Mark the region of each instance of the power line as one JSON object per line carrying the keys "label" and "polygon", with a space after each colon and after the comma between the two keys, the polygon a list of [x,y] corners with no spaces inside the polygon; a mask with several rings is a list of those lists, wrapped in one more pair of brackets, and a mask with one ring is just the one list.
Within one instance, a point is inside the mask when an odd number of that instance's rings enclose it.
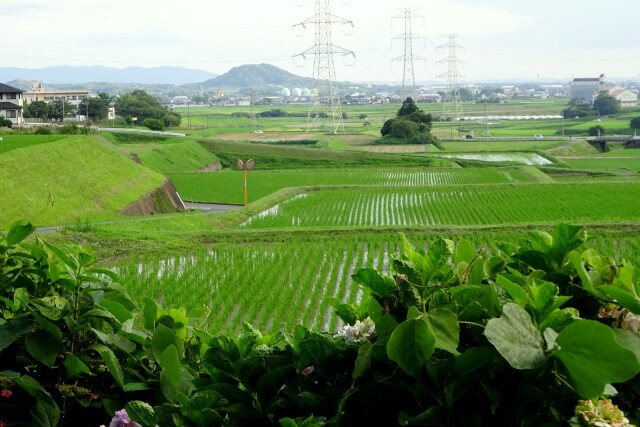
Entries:
{"label": "power line", "polygon": [[311,17],[296,26],[304,28],[308,25],[315,25],[315,41],[314,46],[295,56],[304,58],[308,55],[314,55],[313,77],[314,85],[309,100],[309,111],[307,121],[307,133],[313,128],[317,129],[321,125],[323,109],[323,103],[327,104],[330,109],[327,115],[330,132],[336,134],[339,128],[344,129],[338,87],[335,73],[334,54],[339,54],[345,56],[351,55],[355,58],[354,52],[334,45],[332,41],[331,32],[332,24],[340,24],[353,26],[353,22],[331,14],[329,0],[315,0],[315,14]]}
{"label": "power line", "polygon": [[[412,29],[412,17],[419,17],[413,14],[414,9],[410,8],[404,8],[402,13],[391,18],[394,19],[400,18],[404,20],[404,33],[393,38],[403,40],[404,46],[404,54],[391,60],[393,61],[403,61],[403,68],[401,94],[401,99],[404,100],[407,96],[411,96],[415,101],[416,97],[414,66],[414,61],[425,60],[425,58],[414,56],[413,51],[413,40],[423,38],[413,34]],[[410,90],[406,87],[410,85]]]}
{"label": "power line", "polygon": [[460,62],[457,56],[457,50],[462,47],[456,41],[458,34],[449,34],[444,36],[448,39],[448,42],[438,47],[438,49],[447,49],[447,56],[437,62],[447,64],[447,71],[437,77],[446,77],[447,81],[447,86],[445,94],[445,99],[443,104],[442,119],[451,121],[452,125],[451,130],[451,134],[453,134],[453,125],[454,121],[459,121],[463,114],[463,110],[462,105],[459,87],[459,80],[458,65]]}

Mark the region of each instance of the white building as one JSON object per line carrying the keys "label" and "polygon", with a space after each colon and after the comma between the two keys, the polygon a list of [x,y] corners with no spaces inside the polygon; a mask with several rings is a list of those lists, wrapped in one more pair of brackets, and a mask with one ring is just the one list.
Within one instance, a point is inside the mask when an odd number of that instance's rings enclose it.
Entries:
{"label": "white building", "polygon": [[621,107],[636,107],[638,99],[638,93],[635,91],[625,89],[619,86],[610,86],[603,89],[608,92],[607,93],[617,99],[621,103]]}
{"label": "white building", "polygon": [[30,90],[23,93],[23,98],[26,103],[31,103],[35,101],[42,101],[48,103],[55,101],[66,101],[77,108],[80,104],[80,103],[89,97],[90,92],[83,90],[71,91],[67,90],[49,91],[45,90],[42,83],[37,82],[32,84]]}
{"label": "white building", "polygon": [[592,104],[599,93],[605,89],[606,77],[603,73],[599,77],[593,78],[574,78],[571,87],[571,94],[572,98],[582,98],[586,104]]}
{"label": "white building", "polygon": [[24,123],[23,112],[23,93],[25,92],[20,89],[4,84],[0,83],[0,117],[10,120],[15,126]]}

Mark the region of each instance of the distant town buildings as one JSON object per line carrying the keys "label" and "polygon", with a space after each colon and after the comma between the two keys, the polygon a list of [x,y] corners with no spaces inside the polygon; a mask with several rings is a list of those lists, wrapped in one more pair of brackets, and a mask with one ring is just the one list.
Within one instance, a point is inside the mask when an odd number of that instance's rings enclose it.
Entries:
{"label": "distant town buildings", "polygon": [[44,89],[42,83],[36,82],[31,85],[30,90],[23,93],[24,101],[27,103],[31,103],[35,101],[42,101],[47,103],[60,100],[68,102],[77,108],[82,101],[89,97],[90,92],[85,90],[71,91],[64,90],[48,91]]}
{"label": "distant town buildings", "polygon": [[592,104],[599,93],[604,90],[606,81],[606,76],[602,73],[599,77],[589,78],[574,78],[571,85],[571,98],[582,98],[586,104]]}
{"label": "distant town buildings", "polygon": [[15,126],[24,123],[23,112],[23,93],[25,92],[20,89],[4,84],[0,83],[0,117],[10,120]]}

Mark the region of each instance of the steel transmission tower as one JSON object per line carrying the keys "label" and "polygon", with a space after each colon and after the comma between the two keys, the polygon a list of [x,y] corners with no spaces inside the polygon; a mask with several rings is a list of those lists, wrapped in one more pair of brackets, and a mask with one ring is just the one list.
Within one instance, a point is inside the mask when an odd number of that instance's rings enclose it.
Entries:
{"label": "steel transmission tower", "polygon": [[[442,118],[452,122],[459,121],[462,116],[463,111],[459,87],[459,80],[458,65],[460,62],[457,56],[457,51],[461,46],[456,42],[457,34],[447,34],[448,42],[438,47],[438,49],[447,49],[448,56],[437,62],[447,64],[447,72],[438,76],[442,78],[446,76],[447,82],[447,87],[443,107]],[[451,131],[453,134],[453,126]]]}
{"label": "steel transmission tower", "polygon": [[[400,39],[404,41],[404,54],[396,58],[392,59],[392,61],[403,61],[403,70],[401,94],[401,100],[404,101],[407,96],[411,96],[416,102],[415,95],[416,95],[415,86],[414,61],[421,60],[425,60],[425,58],[418,57],[413,55],[413,39],[423,38],[416,36],[412,33],[412,27],[411,25],[412,17],[417,17],[419,16],[413,15],[414,9],[409,8],[405,8],[402,13],[393,17],[392,19],[404,19],[404,33],[393,38],[394,39]],[[410,89],[406,87],[410,85]]]}
{"label": "steel transmission tower", "polygon": [[342,119],[342,113],[337,83],[335,73],[334,54],[339,54],[343,56],[350,55],[355,56],[354,52],[334,45],[332,41],[331,30],[333,24],[345,24],[353,26],[352,22],[331,14],[329,0],[315,0],[315,14],[300,24],[304,28],[312,23],[315,27],[315,45],[296,56],[300,56],[304,58],[308,55],[314,55],[313,75],[314,85],[310,98],[307,125],[307,133],[313,128],[317,129],[323,121],[320,114],[324,112],[323,103],[330,109],[326,114],[330,132],[336,134],[339,128],[344,129]]}

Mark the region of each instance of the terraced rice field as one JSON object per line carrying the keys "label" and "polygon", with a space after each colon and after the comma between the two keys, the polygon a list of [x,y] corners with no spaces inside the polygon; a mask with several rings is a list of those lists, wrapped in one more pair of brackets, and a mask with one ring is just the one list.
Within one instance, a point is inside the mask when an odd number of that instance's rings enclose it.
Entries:
{"label": "terraced rice field", "polygon": [[635,202],[640,196],[640,186],[632,184],[554,184],[546,185],[532,184],[526,185],[455,186],[441,188],[375,188],[367,187],[309,192],[279,204],[245,222],[242,227],[249,229],[297,227],[364,227],[393,226],[397,227],[493,225],[543,223],[566,221],[581,222],[603,222],[640,221],[640,213]]}
{"label": "terraced rice field", "polygon": [[[475,169],[456,168],[452,169],[370,169],[286,171],[253,171],[248,174],[249,199],[253,201],[273,193],[283,188],[301,186],[354,185],[401,186],[438,186],[484,184],[500,184],[530,182],[536,178],[536,171],[525,167],[515,168]],[[243,174],[237,170],[211,173],[191,173],[169,174],[184,200],[192,201],[238,204],[243,203]]]}
{"label": "terraced rice field", "polygon": [[[357,268],[370,267],[389,273],[389,260],[400,253],[400,237],[396,232],[360,235],[348,235],[327,239],[292,237],[276,244],[221,245],[169,258],[158,259],[151,255],[141,263],[130,260],[116,268],[130,294],[139,301],[145,296],[164,301],[167,306],[192,308],[207,305],[211,310],[209,329],[216,333],[239,332],[243,322],[248,322],[263,332],[292,331],[298,323],[319,330],[335,332],[342,326],[325,299],[331,296],[350,303],[361,298],[360,288],[350,278]],[[493,232],[489,230],[453,231],[409,234],[410,240],[419,247],[426,247],[438,236],[450,238],[456,241],[462,236],[478,246],[482,245],[495,253],[497,241],[514,241],[527,235],[521,230]],[[631,259],[640,249],[638,239],[630,232],[608,230],[589,232],[596,237],[587,245],[619,259]]]}
{"label": "terraced rice field", "polygon": [[486,153],[466,154],[460,153],[462,154],[439,154],[440,157],[451,159],[458,159],[475,160],[487,162],[514,162],[529,165],[549,165],[553,163],[552,161],[536,153]]}

